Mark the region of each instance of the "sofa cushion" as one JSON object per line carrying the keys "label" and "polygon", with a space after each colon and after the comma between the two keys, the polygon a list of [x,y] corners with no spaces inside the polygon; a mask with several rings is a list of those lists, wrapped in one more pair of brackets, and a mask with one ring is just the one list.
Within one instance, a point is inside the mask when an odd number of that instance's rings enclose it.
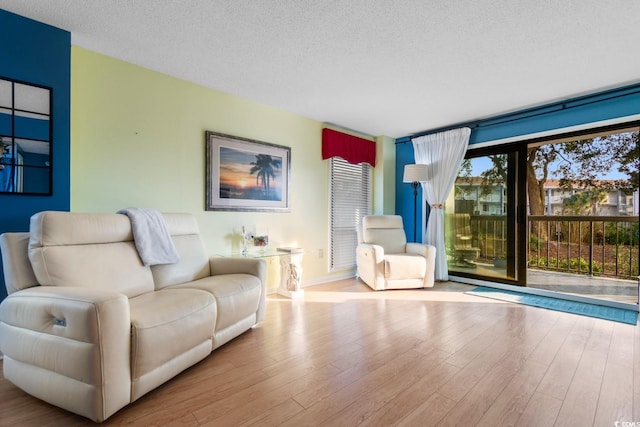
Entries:
{"label": "sofa cushion", "polygon": [[424,278],[426,270],[426,259],[422,256],[405,254],[399,255],[395,255],[385,255],[384,258],[385,267],[384,272],[386,280],[413,279],[420,279]]}
{"label": "sofa cushion", "polygon": [[142,264],[135,247],[128,217],[116,214],[97,214],[45,211],[32,216],[30,226],[29,256],[35,276],[41,285],[50,286],[77,286],[113,290],[131,297],[154,290],[153,277],[150,268]]}
{"label": "sofa cushion", "polygon": [[133,382],[183,354],[206,341],[210,341],[215,326],[216,314],[216,305],[212,294],[195,289],[167,289],[141,295],[130,299],[131,337],[131,376]]}
{"label": "sofa cushion", "polygon": [[179,289],[190,288],[204,290],[209,292],[215,296],[217,308],[217,318],[215,331],[219,331],[256,313],[261,296],[262,288],[259,277],[247,274],[226,274],[224,275],[207,277],[202,279],[170,287],[165,289]]}
{"label": "sofa cushion", "polygon": [[168,231],[171,236],[179,256],[179,262],[172,264],[155,265],[151,267],[154,279],[156,289],[161,289],[165,287],[200,279],[210,275],[209,259],[199,234],[199,230],[197,222],[193,214],[175,213],[164,213],[163,215]]}

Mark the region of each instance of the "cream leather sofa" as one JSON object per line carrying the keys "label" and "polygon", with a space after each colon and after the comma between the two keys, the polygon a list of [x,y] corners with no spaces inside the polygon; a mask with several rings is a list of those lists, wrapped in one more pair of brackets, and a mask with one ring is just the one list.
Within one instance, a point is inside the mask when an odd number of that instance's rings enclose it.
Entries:
{"label": "cream leather sofa", "polygon": [[4,355],[4,376],[24,391],[47,402],[99,422],[209,355],[213,350],[248,330],[264,317],[266,266],[264,260],[219,258],[210,258],[206,255],[195,218],[189,214],[162,214],[180,258],[178,263],[148,267],[143,265],[135,248],[129,217],[117,214],[88,214],[50,211],[36,214],[31,218],[30,233],[5,233],[0,238],[5,279],[9,296],[0,304],[0,350]]}

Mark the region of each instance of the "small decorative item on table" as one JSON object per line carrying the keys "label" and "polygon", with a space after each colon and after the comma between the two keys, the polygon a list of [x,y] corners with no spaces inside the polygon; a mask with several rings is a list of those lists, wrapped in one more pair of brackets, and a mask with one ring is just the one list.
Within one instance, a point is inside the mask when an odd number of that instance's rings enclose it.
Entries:
{"label": "small decorative item on table", "polygon": [[269,243],[268,229],[265,227],[256,226],[256,230],[255,235],[253,239],[254,243],[254,246],[259,247],[261,251],[266,250]]}
{"label": "small decorative item on table", "polygon": [[248,251],[249,242],[253,239],[253,235],[247,231],[246,230],[244,224],[242,227],[242,255],[245,256],[247,255]]}
{"label": "small decorative item on table", "polygon": [[268,245],[268,235],[263,235],[259,236],[255,236],[254,239],[254,245],[258,247],[267,247]]}

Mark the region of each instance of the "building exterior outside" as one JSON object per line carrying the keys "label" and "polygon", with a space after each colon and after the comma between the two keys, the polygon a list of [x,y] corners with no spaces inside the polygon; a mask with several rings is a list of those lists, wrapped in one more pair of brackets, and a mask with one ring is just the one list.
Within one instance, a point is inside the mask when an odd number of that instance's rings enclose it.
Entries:
{"label": "building exterior outside", "polygon": [[[579,213],[571,209],[566,200],[587,190],[581,189],[568,190],[561,188],[558,180],[548,180],[545,184],[545,215],[573,215],[614,216],[629,216],[638,215],[640,203],[638,190],[628,194],[624,191],[619,189],[611,189],[603,192],[598,196],[598,201],[589,206],[588,211]],[[500,216],[506,214],[506,186],[502,184],[489,184],[483,183],[483,178],[476,177],[460,179],[456,182],[455,197],[455,213],[467,213],[471,215],[495,215]]]}
{"label": "building exterior outside", "polygon": [[455,213],[467,213],[471,215],[496,215],[500,216],[506,214],[506,186],[502,184],[484,184],[482,178],[477,177],[458,179],[455,186]]}
{"label": "building exterior outside", "polygon": [[[638,189],[629,195],[620,189],[611,189],[603,192],[600,199],[591,206],[589,214],[596,216],[625,216],[638,215]],[[561,188],[558,180],[548,180],[545,184],[545,215],[568,215],[577,213],[568,211],[565,201],[572,196],[585,191],[581,189],[566,190]]]}

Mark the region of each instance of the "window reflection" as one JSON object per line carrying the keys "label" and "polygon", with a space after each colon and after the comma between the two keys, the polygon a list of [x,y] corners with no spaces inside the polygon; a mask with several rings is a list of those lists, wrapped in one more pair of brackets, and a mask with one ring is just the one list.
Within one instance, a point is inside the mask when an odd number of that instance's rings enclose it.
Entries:
{"label": "window reflection", "polygon": [[51,142],[52,138],[51,89],[4,78],[0,78],[0,193],[39,194],[51,194]]}

